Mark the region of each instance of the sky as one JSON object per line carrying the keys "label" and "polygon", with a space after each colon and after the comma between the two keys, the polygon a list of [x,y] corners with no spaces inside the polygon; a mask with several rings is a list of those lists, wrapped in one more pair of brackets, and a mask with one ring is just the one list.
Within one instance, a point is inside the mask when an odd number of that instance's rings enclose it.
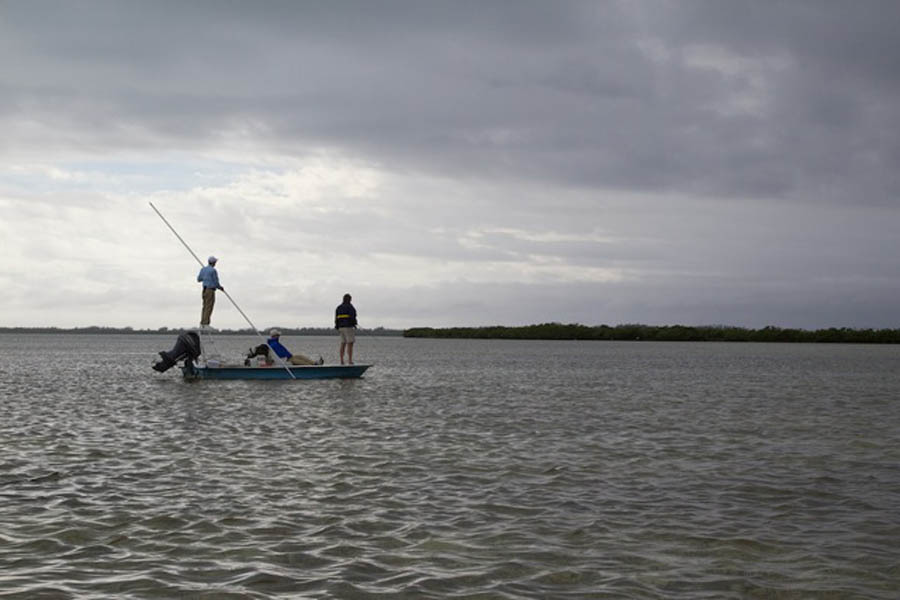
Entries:
{"label": "sky", "polygon": [[[329,327],[344,292],[352,293],[361,327],[472,326],[546,323],[897,328],[900,291],[900,35],[900,3],[892,1],[496,1],[85,1],[0,0],[0,326],[180,328],[198,324],[200,312],[199,264],[150,207],[152,201],[201,260],[216,254],[221,283],[255,327]],[[220,293],[211,324],[220,328],[248,327],[239,311]]]}

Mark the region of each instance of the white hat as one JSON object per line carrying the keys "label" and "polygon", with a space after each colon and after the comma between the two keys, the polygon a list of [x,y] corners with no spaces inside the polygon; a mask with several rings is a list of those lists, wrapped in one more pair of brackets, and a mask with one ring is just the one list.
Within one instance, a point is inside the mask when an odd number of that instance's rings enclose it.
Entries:
{"label": "white hat", "polygon": [[279,336],[281,335],[280,331],[276,329],[271,329],[269,333],[271,337]]}
{"label": "white hat", "polygon": [[218,260],[218,258],[214,256],[210,255],[208,259],[208,263],[216,263]]}

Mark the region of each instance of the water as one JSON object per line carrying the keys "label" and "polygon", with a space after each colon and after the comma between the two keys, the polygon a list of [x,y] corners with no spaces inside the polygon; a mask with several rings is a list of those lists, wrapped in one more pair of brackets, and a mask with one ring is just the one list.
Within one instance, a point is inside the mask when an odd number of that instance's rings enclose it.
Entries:
{"label": "water", "polygon": [[[156,351],[172,347],[176,336],[0,335],[0,598],[478,598],[900,598],[900,372],[900,346],[484,341],[359,338],[356,362],[376,362],[363,379],[342,381],[183,382],[174,370],[160,376],[148,367]],[[292,350],[335,360],[335,338],[284,338]],[[236,356],[259,340],[224,337],[222,349]]]}

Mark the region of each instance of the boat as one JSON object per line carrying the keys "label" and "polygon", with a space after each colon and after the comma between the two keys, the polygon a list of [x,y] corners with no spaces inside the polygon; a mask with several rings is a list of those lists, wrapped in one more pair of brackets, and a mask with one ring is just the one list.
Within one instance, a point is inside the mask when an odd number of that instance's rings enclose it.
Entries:
{"label": "boat", "polygon": [[341,365],[306,365],[298,366],[292,365],[286,366],[274,365],[270,366],[240,365],[217,365],[210,361],[204,366],[195,366],[188,361],[181,369],[186,380],[286,380],[295,379],[299,380],[341,378],[360,378],[371,365],[367,364]]}
{"label": "boat", "polygon": [[[201,337],[203,330],[182,332],[171,350],[158,352],[159,358],[151,367],[161,374],[182,361],[180,367],[185,379],[192,380],[297,380],[347,378],[360,378],[372,364],[357,364],[343,365],[333,364],[291,365],[271,360],[266,344],[259,346],[255,352],[249,353],[242,364],[226,362],[211,350],[212,343],[208,336],[205,342]],[[254,356],[261,349],[265,356]]]}
{"label": "boat", "polygon": [[[151,366],[156,372],[163,373],[183,360],[181,369],[186,379],[235,380],[297,380],[343,378],[360,378],[372,364],[326,365],[321,357],[316,365],[294,365],[285,363],[282,359],[275,360],[274,352],[266,343],[250,349],[242,364],[228,364],[217,350],[211,334],[214,330],[207,324],[193,330],[182,332],[171,350],[158,352],[159,357]],[[151,207],[175,236],[201,266],[206,266],[151,201]],[[226,296],[251,327],[264,340],[259,331],[224,288],[218,287],[220,291]],[[209,263],[215,263],[214,256]]]}

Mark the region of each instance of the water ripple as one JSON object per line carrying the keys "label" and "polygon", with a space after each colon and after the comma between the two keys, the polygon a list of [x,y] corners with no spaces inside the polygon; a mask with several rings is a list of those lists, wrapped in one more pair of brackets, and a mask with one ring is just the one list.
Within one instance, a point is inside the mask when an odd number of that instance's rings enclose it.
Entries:
{"label": "water ripple", "polygon": [[[3,419],[0,433],[0,598],[460,598],[471,599],[572,598],[895,598],[900,587],[900,447],[897,360],[900,350],[893,347],[463,341],[368,338],[359,345],[379,363],[363,380],[301,382],[186,382],[148,370],[153,354],[173,342],[164,336],[0,336]],[[291,344],[328,357],[334,339],[304,337]],[[238,352],[251,343],[236,337],[222,343]]]}

